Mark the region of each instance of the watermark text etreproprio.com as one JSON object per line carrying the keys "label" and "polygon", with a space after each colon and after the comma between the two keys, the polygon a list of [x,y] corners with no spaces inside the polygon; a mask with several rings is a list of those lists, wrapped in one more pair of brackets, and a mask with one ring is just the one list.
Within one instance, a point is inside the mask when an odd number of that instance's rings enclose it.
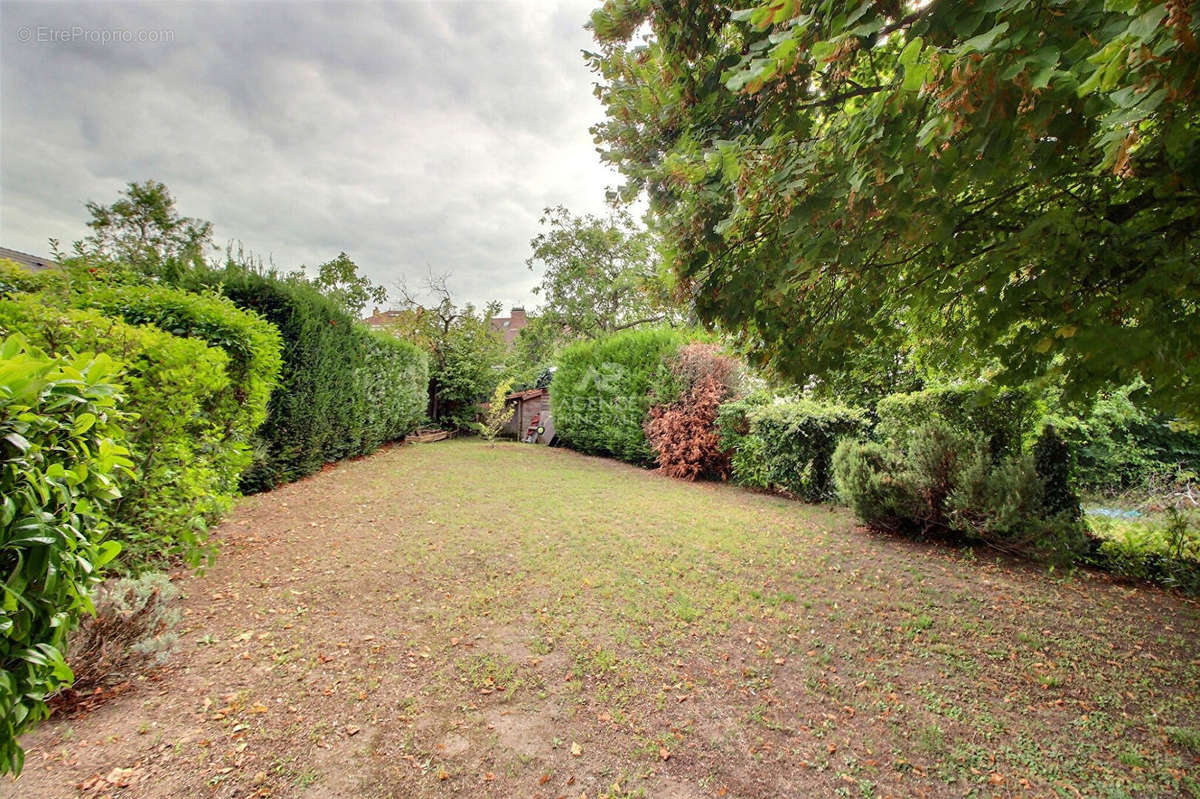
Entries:
{"label": "watermark text etreproprio.com", "polygon": [[171,29],[161,29],[93,28],[78,25],[66,26],[38,25],[34,26],[22,26],[16,30],[16,39],[22,43],[53,44],[128,44],[151,43],[170,43],[175,41],[175,31]]}

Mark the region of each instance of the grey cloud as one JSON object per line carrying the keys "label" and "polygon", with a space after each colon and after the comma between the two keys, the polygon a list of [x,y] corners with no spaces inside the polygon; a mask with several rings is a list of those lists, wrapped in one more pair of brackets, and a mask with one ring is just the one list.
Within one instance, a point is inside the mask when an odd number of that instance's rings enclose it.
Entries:
{"label": "grey cloud", "polygon": [[[600,164],[587,130],[601,115],[580,50],[592,46],[584,25],[594,0],[551,2],[362,3],[4,4],[0,23],[0,82],[6,106],[0,124],[1,243],[43,254],[47,236],[70,241],[85,235],[85,200],[110,201],[128,180],[160,179],[172,189],[183,213],[213,220],[219,240],[236,239],[285,268],[322,262],[345,249],[377,282],[416,281],[429,269],[453,275],[452,285],[468,300],[531,303],[535,276],[524,265],[542,206],[562,203],[581,213],[602,211],[605,187],[618,179]],[[35,27],[174,31],[173,43],[19,42],[20,29]]]}

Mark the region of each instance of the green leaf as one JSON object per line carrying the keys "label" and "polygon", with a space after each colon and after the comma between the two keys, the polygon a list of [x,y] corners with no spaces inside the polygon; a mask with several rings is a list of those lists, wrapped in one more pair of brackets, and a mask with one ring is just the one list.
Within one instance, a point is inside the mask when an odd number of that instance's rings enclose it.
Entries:
{"label": "green leaf", "polygon": [[984,33],[971,38],[958,47],[957,51],[962,54],[978,51],[985,51],[991,48],[997,37],[1006,32],[1009,28],[1009,24],[1007,21],[999,24]]}
{"label": "green leaf", "polygon": [[905,91],[916,91],[920,89],[923,84],[928,71],[928,64],[918,64],[913,66],[905,68],[902,89]]}
{"label": "green leaf", "polygon": [[31,446],[30,442],[23,436],[16,432],[12,432],[4,436],[3,440],[7,441],[23,453],[28,451]]}
{"label": "green leaf", "polygon": [[97,553],[94,561],[95,567],[101,567],[112,561],[121,552],[121,543],[114,541],[106,541],[101,543],[97,549]]}
{"label": "green leaf", "polygon": [[1152,37],[1156,29],[1167,14],[1167,5],[1165,3],[1155,5],[1132,22],[1127,29],[1126,34],[1140,40],[1145,40]]}
{"label": "green leaf", "polygon": [[827,59],[836,49],[837,45],[829,41],[817,41],[809,49],[809,55],[813,61],[819,64]]}
{"label": "green leaf", "polygon": [[917,62],[923,48],[923,42],[922,38],[918,36],[910,40],[905,46],[901,52],[898,59],[899,64],[907,69]]}

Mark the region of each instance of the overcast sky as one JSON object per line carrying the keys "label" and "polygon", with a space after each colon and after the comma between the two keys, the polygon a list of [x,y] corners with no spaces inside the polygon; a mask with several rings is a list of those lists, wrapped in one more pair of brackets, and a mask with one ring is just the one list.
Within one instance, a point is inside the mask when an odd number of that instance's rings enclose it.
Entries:
{"label": "overcast sky", "polygon": [[0,3],[0,245],[46,256],[49,236],[67,244],[86,235],[86,200],[109,204],[129,181],[160,180],[168,185],[182,214],[211,220],[219,243],[234,239],[285,268],[317,264],[345,250],[372,279],[390,286],[406,275],[411,284],[429,270],[452,275],[451,285],[464,300],[537,305],[530,291],[538,277],[525,266],[542,207],[562,203],[576,212],[604,212],[604,190],[619,179],[599,162],[588,128],[603,116],[580,50],[594,46],[584,25],[597,0],[495,2],[254,2]]}

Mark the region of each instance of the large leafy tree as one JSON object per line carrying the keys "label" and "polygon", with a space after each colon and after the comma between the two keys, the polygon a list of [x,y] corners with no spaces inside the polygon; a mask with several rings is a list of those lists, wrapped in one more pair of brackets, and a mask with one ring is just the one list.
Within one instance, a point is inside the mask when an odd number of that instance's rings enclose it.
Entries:
{"label": "large leafy tree", "polygon": [[141,183],[130,182],[117,200],[110,205],[87,202],[86,207],[91,217],[87,224],[93,232],[77,246],[87,254],[129,265],[149,276],[169,278],[178,271],[203,264],[206,251],[212,248],[212,222],[181,216],[176,209],[174,199],[165,184],[150,179]]}
{"label": "large leafy tree", "polygon": [[562,206],[546,209],[540,223],[547,229],[531,240],[532,256],[526,261],[531,270],[542,264],[545,270],[540,284],[534,289],[546,302],[538,311],[543,324],[553,324],[572,338],[599,336],[640,325],[663,321],[669,315],[669,305],[657,274],[654,242],[646,229],[637,227],[627,214],[618,211],[606,219],[591,215],[575,216]]}
{"label": "large leafy tree", "polygon": [[1200,125],[1197,118],[1198,14],[1182,0],[951,0],[863,2],[772,0],[747,8],[696,0],[610,0],[591,17],[601,51],[590,56],[608,118],[594,129],[603,153],[627,175],[626,196],[646,191],[672,263],[702,316],[742,334],[755,355],[799,379],[820,375],[873,348],[901,339],[923,350],[924,361],[969,372],[985,362],[999,379],[1015,382],[1054,372],[1076,393],[1142,374],[1158,404],[1186,411],[1200,407],[1200,277],[1197,242],[1200,213]]}

